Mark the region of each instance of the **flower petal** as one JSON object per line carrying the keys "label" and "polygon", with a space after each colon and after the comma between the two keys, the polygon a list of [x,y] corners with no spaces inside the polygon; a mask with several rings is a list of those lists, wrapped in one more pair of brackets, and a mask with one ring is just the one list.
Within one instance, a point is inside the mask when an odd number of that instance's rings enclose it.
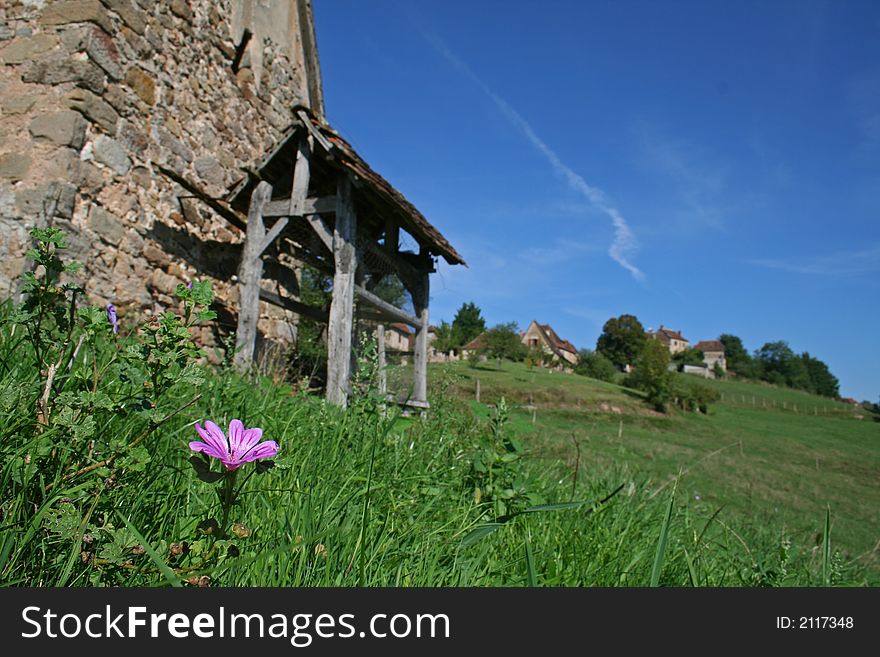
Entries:
{"label": "flower petal", "polygon": [[229,446],[225,434],[214,422],[207,420],[203,430],[197,423],[196,426],[197,431],[204,441],[215,448],[218,452],[229,455]]}
{"label": "flower petal", "polygon": [[262,438],[263,432],[261,428],[252,428],[244,431],[239,450],[235,453],[238,455],[244,455],[256,445],[259,443]]}
{"label": "flower petal", "polygon": [[279,450],[277,443],[274,441],[264,441],[253,448],[239,459],[243,462],[249,462],[260,459],[275,456]]}
{"label": "flower petal", "polygon": [[190,449],[195,452],[200,452],[212,457],[219,459],[224,459],[228,456],[223,452],[219,452],[216,448],[209,444],[197,441],[193,441],[189,443]]}
{"label": "flower petal", "polygon": [[229,425],[229,430],[228,434],[230,455],[234,456],[244,451],[241,446],[243,435],[245,431],[243,423],[237,419],[233,419]]}

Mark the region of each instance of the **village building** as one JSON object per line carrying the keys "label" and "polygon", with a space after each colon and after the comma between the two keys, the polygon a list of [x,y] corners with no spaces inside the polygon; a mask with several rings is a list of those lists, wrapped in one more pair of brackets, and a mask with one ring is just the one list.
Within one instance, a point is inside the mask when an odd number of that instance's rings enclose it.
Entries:
{"label": "village building", "polygon": [[561,339],[549,324],[540,324],[534,319],[522,334],[521,341],[528,349],[536,349],[547,355],[551,363],[555,358],[561,366],[576,366],[579,357],[576,348],[569,341]]}
{"label": "village building", "polygon": [[712,340],[708,341],[701,341],[696,344],[694,348],[702,352],[706,368],[710,370],[714,370],[716,363],[725,373],[727,370],[727,365],[725,355],[726,351],[723,343],[717,340]]}
{"label": "village building", "polygon": [[384,340],[386,350],[404,353],[412,352],[414,339],[414,333],[411,327],[403,323],[393,323],[386,327],[384,333]]}
{"label": "village building", "polygon": [[[453,265],[465,261],[427,219],[368,164],[326,120],[311,0],[194,0],[64,0],[44,3],[13,0],[0,5],[0,252],[0,298],[18,296],[33,227],[58,227],[68,236],[68,256],[83,263],[80,275],[94,304],[115,304],[123,327],[176,306],[175,288],[195,280],[211,280],[219,320],[198,329],[200,343],[216,346],[235,331],[237,367],[244,370],[274,341],[295,341],[300,316],[325,322],[329,355],[326,394],[331,403],[347,404],[357,322],[405,323],[413,328],[414,381],[407,399],[426,407],[429,279],[438,257]],[[330,308],[311,307],[299,301],[302,266],[307,265],[333,280]],[[372,294],[372,286],[389,274],[398,277],[411,295],[412,315]],[[401,250],[400,243],[416,244],[413,252]]]}
{"label": "village building", "polygon": [[669,351],[673,355],[687,349],[689,345],[689,341],[679,332],[665,327],[662,324],[657,331],[648,330],[647,335],[649,338],[659,340]]}

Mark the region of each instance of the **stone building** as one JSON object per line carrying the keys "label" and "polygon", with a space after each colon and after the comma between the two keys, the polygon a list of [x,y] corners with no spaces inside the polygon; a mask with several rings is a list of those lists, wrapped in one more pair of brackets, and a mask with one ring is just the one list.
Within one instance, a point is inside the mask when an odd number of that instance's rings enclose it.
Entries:
{"label": "stone building", "polygon": [[657,331],[648,330],[647,335],[649,338],[659,340],[669,350],[670,354],[675,354],[688,349],[689,342],[680,332],[664,327],[662,324]]}
{"label": "stone building", "polygon": [[561,339],[549,324],[542,325],[533,320],[522,335],[522,342],[528,349],[539,349],[551,358],[557,359],[560,364],[569,365],[576,365],[579,359],[577,350],[569,341]]}
{"label": "stone building", "polygon": [[[0,255],[0,299],[14,294],[30,243],[27,232],[35,225],[55,225],[69,234],[69,255],[84,263],[82,275],[93,303],[115,303],[122,322],[172,306],[175,286],[196,279],[211,278],[217,294],[220,330],[234,330],[237,289],[234,280],[241,252],[241,234],[219,215],[225,194],[274,146],[291,123],[294,106],[304,106],[320,117],[324,111],[310,0],[168,0],[8,0],[0,4]],[[270,338],[292,338],[296,319],[292,312],[263,303],[260,308],[259,333]],[[281,272],[289,262],[266,262],[266,271],[285,290],[295,293],[296,279]],[[198,193],[181,187],[180,180],[190,181]],[[203,329],[206,344],[215,340],[211,330]]]}
{"label": "stone building", "polygon": [[710,370],[714,370],[715,365],[718,364],[722,371],[727,372],[726,357],[726,350],[724,344],[717,340],[712,340],[708,341],[701,341],[696,344],[694,348],[702,352],[706,368]]}

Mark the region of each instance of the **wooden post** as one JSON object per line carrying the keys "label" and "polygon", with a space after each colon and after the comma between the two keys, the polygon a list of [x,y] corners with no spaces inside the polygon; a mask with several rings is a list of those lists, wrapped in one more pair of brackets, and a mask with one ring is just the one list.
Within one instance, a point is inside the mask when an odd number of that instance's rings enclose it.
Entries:
{"label": "wooden post", "polygon": [[384,330],[384,324],[378,324],[377,329],[378,374],[378,388],[383,397],[387,394],[387,383],[386,360]]}
{"label": "wooden post", "polygon": [[481,394],[480,385],[480,380],[476,378],[475,395],[475,401],[479,403],[480,401],[480,392]]}
{"label": "wooden post", "polygon": [[412,298],[415,314],[421,323],[416,332],[413,357],[414,369],[413,401],[427,403],[427,369],[428,359],[427,355],[429,326],[429,268],[426,263],[424,271],[420,273],[421,280],[417,281],[412,292]]}
{"label": "wooden post", "polygon": [[352,199],[351,181],[346,174],[342,174],[337,181],[337,201],[336,218],[333,239],[333,250],[335,267],[332,298],[328,329],[328,351],[326,399],[330,402],[342,406],[347,405],[350,388],[355,274],[357,266],[356,242],[357,224]]}
{"label": "wooden post", "polygon": [[262,216],[263,207],[271,198],[272,186],[263,180],[255,188],[251,197],[243,252],[238,271],[239,309],[236,337],[236,353],[234,359],[235,368],[240,372],[244,371],[253,363],[259,307],[260,284],[263,266],[261,255],[266,234]]}

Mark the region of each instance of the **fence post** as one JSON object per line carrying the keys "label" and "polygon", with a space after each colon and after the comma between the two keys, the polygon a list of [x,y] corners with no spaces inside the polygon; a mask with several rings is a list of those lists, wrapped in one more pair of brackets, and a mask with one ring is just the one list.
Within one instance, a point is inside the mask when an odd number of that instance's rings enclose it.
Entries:
{"label": "fence post", "polygon": [[479,403],[480,401],[480,392],[481,394],[480,380],[476,379],[475,397],[477,402]]}

